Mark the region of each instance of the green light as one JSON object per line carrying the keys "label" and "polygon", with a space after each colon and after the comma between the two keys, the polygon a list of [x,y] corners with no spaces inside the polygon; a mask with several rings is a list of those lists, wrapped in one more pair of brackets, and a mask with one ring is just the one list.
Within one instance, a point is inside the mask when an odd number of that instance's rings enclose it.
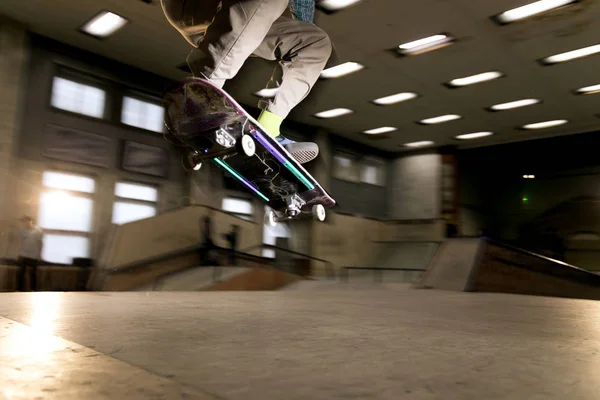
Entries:
{"label": "green light", "polygon": [[269,199],[259,191],[255,188],[244,178],[236,171],[233,168],[223,161],[217,158],[213,159],[216,163],[226,170],[256,193],[258,195],[267,202],[269,202]]}
{"label": "green light", "polygon": [[315,188],[314,187],[310,181],[299,171],[290,163],[286,161],[285,166],[303,183],[309,190],[313,190]]}
{"label": "green light", "polygon": [[522,200],[524,202],[528,202],[529,198],[528,200],[528,197],[523,197]]}

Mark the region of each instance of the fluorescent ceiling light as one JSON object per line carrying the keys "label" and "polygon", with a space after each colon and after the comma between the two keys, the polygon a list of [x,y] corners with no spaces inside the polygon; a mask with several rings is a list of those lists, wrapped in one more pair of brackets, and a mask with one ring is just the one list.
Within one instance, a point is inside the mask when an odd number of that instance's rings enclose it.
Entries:
{"label": "fluorescent ceiling light", "polygon": [[446,115],[435,117],[421,120],[420,123],[429,125],[432,124],[437,124],[454,120],[460,119],[461,117],[460,115],[450,114]]}
{"label": "fluorescent ceiling light", "polygon": [[447,85],[453,87],[459,87],[471,85],[500,78],[503,74],[497,71],[491,71],[487,72],[478,74],[466,77],[460,78],[455,79],[450,81]]}
{"label": "fluorescent ceiling light", "polygon": [[540,99],[524,99],[500,104],[493,105],[488,109],[495,111],[502,111],[516,108],[528,106],[540,103]]}
{"label": "fluorescent ceiling light", "polygon": [[266,98],[273,98],[279,89],[280,88],[264,88],[259,91],[254,93],[254,95],[259,97]]}
{"label": "fluorescent ceiling light", "polygon": [[390,132],[395,131],[398,129],[394,127],[379,127],[381,128],[377,128],[364,131],[363,133],[368,134],[381,134]]}
{"label": "fluorescent ceiling light", "polygon": [[352,113],[353,111],[349,109],[343,108],[335,108],[337,109],[333,109],[324,111],[314,114],[315,117],[320,118],[332,118]]}
{"label": "fluorescent ceiling light", "polygon": [[352,5],[362,0],[323,0],[316,3],[320,7],[330,11],[335,11]]}
{"label": "fluorescent ceiling light", "polygon": [[579,0],[542,0],[524,6],[509,10],[495,17],[497,21],[503,24],[507,24],[521,20],[543,13],[577,2]]}
{"label": "fluorescent ceiling light", "polygon": [[581,88],[576,90],[576,93],[581,94],[593,94],[600,93],[600,84],[596,84],[598,85],[589,86]]}
{"label": "fluorescent ceiling light", "polygon": [[389,105],[409,100],[410,100],[415,98],[419,96],[415,93],[409,92],[400,93],[380,98],[373,100],[373,103],[380,105]]}
{"label": "fluorescent ceiling light", "polygon": [[472,133],[460,135],[456,136],[456,139],[463,140],[477,139],[493,135],[493,132],[474,132],[476,133]]}
{"label": "fluorescent ceiling light", "polygon": [[444,34],[438,34],[428,37],[424,38],[407,43],[398,46],[398,53],[405,55],[411,55],[418,54],[437,49],[444,47],[450,44],[454,41],[454,38],[448,35]]}
{"label": "fluorescent ceiling light", "polygon": [[526,179],[535,179],[535,175],[523,175],[523,178]]}
{"label": "fluorescent ceiling light", "polygon": [[550,120],[552,121],[548,121],[536,123],[525,125],[522,128],[527,130],[540,129],[553,127],[561,125],[568,123],[568,120]]}
{"label": "fluorescent ceiling light", "polygon": [[403,145],[407,147],[422,147],[432,145],[435,143],[431,141],[419,141],[417,142],[407,143]]}
{"label": "fluorescent ceiling light", "polygon": [[548,65],[553,64],[570,61],[576,59],[600,53],[600,44],[595,45],[571,51],[555,55],[545,58],[541,60],[542,63]]}
{"label": "fluorescent ceiling light", "polygon": [[326,69],[321,72],[321,77],[326,79],[331,78],[335,78],[343,76],[360,70],[364,68],[364,66],[358,63],[354,62],[347,62],[342,64]]}
{"label": "fluorescent ceiling light", "polygon": [[115,33],[119,29],[123,27],[128,21],[128,20],[118,15],[108,11],[103,11],[86,23],[81,29],[86,33],[93,36],[101,38],[105,38]]}

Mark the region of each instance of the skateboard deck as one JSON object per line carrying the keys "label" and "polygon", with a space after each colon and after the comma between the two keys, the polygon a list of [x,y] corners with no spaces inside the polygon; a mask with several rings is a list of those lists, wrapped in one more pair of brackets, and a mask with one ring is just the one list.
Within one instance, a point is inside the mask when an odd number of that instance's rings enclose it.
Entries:
{"label": "skateboard deck", "polygon": [[167,92],[164,98],[165,118],[168,140],[174,140],[188,151],[182,160],[187,167],[195,170],[200,169],[202,163],[213,162],[227,172],[263,201],[272,211],[265,216],[265,222],[273,226],[279,221],[295,218],[303,214],[312,213],[314,218],[321,221],[325,219],[325,209],[335,205],[335,201],[307,171],[273,138],[267,134],[254,118],[247,113],[235,100],[224,91],[204,80],[196,78],[188,78]]}

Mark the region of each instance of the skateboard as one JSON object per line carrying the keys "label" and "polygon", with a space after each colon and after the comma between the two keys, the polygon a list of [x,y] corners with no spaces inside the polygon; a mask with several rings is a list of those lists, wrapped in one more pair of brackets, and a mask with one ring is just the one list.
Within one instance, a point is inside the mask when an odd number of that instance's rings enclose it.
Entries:
{"label": "skateboard", "polygon": [[183,146],[186,154],[181,158],[185,169],[199,170],[205,162],[213,162],[236,179],[254,194],[263,200],[270,209],[265,215],[265,224],[274,226],[281,221],[294,219],[302,215],[311,214],[315,220],[324,221],[326,217],[326,209],[334,206],[336,202],[306,170],[273,138],[230,96],[226,92],[204,80],[196,78],[188,78],[170,89],[164,97],[163,104],[165,111],[166,139]]}

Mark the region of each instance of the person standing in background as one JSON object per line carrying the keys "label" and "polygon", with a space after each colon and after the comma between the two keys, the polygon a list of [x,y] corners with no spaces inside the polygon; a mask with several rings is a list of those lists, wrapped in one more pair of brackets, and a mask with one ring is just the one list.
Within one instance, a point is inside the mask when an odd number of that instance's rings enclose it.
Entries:
{"label": "person standing in background", "polygon": [[41,258],[43,246],[43,233],[41,229],[34,224],[33,219],[29,216],[24,216],[20,219],[23,228],[20,234],[20,238],[19,255],[17,261],[18,270],[17,281],[17,291],[24,291],[25,287],[25,276],[28,269],[31,268],[31,275],[30,284],[32,292],[37,290],[37,267]]}

